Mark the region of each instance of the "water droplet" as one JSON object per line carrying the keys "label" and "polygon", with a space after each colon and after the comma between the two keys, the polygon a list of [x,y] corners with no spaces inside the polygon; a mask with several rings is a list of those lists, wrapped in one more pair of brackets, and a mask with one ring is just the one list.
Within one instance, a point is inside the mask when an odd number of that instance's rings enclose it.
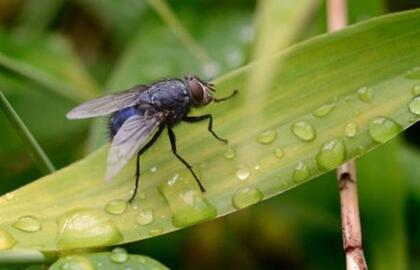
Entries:
{"label": "water droplet", "polygon": [[95,268],[93,264],[86,258],[81,256],[77,256],[73,255],[74,256],[68,256],[58,260],[56,263],[54,263],[50,269],[71,270],[95,270]]}
{"label": "water droplet", "polygon": [[413,86],[412,90],[412,94],[415,96],[416,96],[420,95],[420,84],[418,85]]}
{"label": "water droplet", "polygon": [[4,195],[6,200],[9,201],[13,199],[14,199],[14,194],[9,192]]}
{"label": "water droplet", "polygon": [[183,227],[192,225],[216,217],[217,213],[216,209],[199,190],[195,181],[192,177],[189,172],[183,170],[183,174],[177,174],[165,183],[159,186],[159,189],[166,199],[172,212],[172,224],[176,227]]}
{"label": "water droplet", "polygon": [[276,148],[274,151],[274,155],[279,159],[282,159],[284,156],[284,150],[280,148]]}
{"label": "water droplet", "polygon": [[127,261],[128,259],[128,255],[127,251],[123,248],[119,247],[116,247],[111,251],[110,256],[111,261],[115,263],[123,263]]}
{"label": "water droplet", "polygon": [[28,216],[30,215],[26,216],[23,216],[19,218],[18,219],[14,224],[13,222],[13,227],[14,227],[22,231],[29,232],[35,232],[40,230],[41,229],[41,225],[37,219],[33,216]]}
{"label": "water droplet", "polygon": [[299,138],[304,141],[310,141],[314,140],[316,136],[315,131],[312,126],[308,122],[304,121],[300,121],[295,123],[294,123],[292,127],[292,132]]}
{"label": "water droplet", "polygon": [[232,202],[233,206],[237,209],[240,209],[249,206],[258,202],[262,200],[263,196],[262,192],[255,188],[251,187],[244,187],[240,189],[233,195]]}
{"label": "water droplet", "polygon": [[357,91],[358,95],[358,98],[362,101],[366,103],[371,103],[374,97],[374,93],[372,89],[373,88],[367,87],[362,87]]}
{"label": "water droplet", "polygon": [[139,225],[146,225],[151,224],[154,220],[154,214],[152,209],[143,209],[145,210],[141,210],[137,216],[136,220]]}
{"label": "water droplet", "polygon": [[296,184],[302,183],[304,180],[308,179],[308,178],[310,174],[308,167],[302,162],[300,162],[295,169],[293,175],[293,179]]}
{"label": "water droplet", "polygon": [[149,232],[150,237],[151,236],[155,236],[160,234],[164,231],[160,228],[153,228],[155,229],[151,229]]}
{"label": "water droplet", "polygon": [[323,105],[317,109],[313,112],[313,115],[317,117],[323,117],[330,113],[335,107],[335,104],[333,103],[329,104],[327,104]]}
{"label": "water droplet", "polygon": [[0,229],[0,251],[9,249],[15,245],[16,244],[16,240],[7,232],[1,228]]}
{"label": "water droplet", "polygon": [[409,79],[420,80],[420,66],[416,67],[415,67],[406,72],[405,77],[405,78]]}
{"label": "water droplet", "polygon": [[409,108],[411,112],[417,115],[420,115],[420,96],[414,98],[413,99],[409,104]]}
{"label": "water droplet", "polygon": [[228,148],[224,153],[224,157],[229,160],[234,159],[236,155],[236,153],[234,149],[230,148]]}
{"label": "water droplet", "polygon": [[105,209],[109,214],[118,215],[124,213],[127,208],[128,204],[125,200],[117,199],[108,203]]}
{"label": "water droplet", "polygon": [[123,239],[121,234],[114,222],[105,216],[95,211],[88,210],[84,209],[85,210],[74,210],[64,215],[57,221],[59,234],[57,238],[57,243],[59,247],[66,248],[78,248],[96,246],[115,244]]}
{"label": "water droplet", "polygon": [[248,179],[251,174],[251,171],[246,167],[242,167],[237,170],[236,175],[239,180],[244,181]]}
{"label": "water droplet", "polygon": [[321,148],[316,157],[317,164],[318,164],[320,168],[326,170],[330,170],[335,168],[339,165],[345,160],[346,150],[345,146],[342,140],[337,139],[333,139],[323,144]]}
{"label": "water droplet", "polygon": [[390,119],[385,117],[379,117],[375,119],[370,121],[369,122],[369,133],[374,141],[380,143],[384,143],[389,140],[395,136],[400,132],[403,130],[401,126],[401,125]]}
{"label": "water droplet", "polygon": [[357,131],[357,127],[358,128],[356,123],[354,122],[350,122],[346,124],[345,128],[344,132],[345,130],[345,135],[350,138],[355,136]]}
{"label": "water droplet", "polygon": [[157,171],[157,166],[153,166],[150,168],[150,172],[154,173],[155,172]]}
{"label": "water droplet", "polygon": [[273,142],[276,138],[277,136],[277,132],[274,130],[268,130],[259,134],[257,138],[257,141],[262,144],[269,144]]}

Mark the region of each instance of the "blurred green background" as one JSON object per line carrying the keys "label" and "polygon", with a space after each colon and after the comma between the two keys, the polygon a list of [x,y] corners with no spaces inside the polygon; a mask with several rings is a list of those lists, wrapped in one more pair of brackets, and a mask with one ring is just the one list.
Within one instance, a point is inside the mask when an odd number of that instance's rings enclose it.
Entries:
{"label": "blurred green background", "polygon": [[[85,121],[67,121],[64,114],[73,106],[106,90],[123,89],[137,83],[152,81],[164,77],[194,73],[210,79],[246,64],[253,56],[257,2],[248,0],[221,0],[167,1],[170,7],[186,30],[185,36],[174,20],[168,22],[150,3],[155,1],[129,0],[0,0],[0,88],[40,143],[56,167],[61,168],[84,156],[95,143],[89,140],[89,123]],[[345,264],[342,248],[339,201],[335,173],[329,173],[296,189],[223,218],[166,235],[124,246],[131,253],[145,254],[174,269],[343,269]],[[420,269],[420,123],[418,123],[402,135],[357,161],[359,180],[359,191],[365,253],[370,269]],[[0,112],[0,189],[1,195],[42,176],[17,134],[4,115]],[[349,0],[349,22],[354,23],[382,14],[420,7],[420,0]],[[281,29],[294,29],[290,44],[326,32],[326,7],[324,1],[314,1],[301,22],[277,26]],[[126,62],[135,63],[136,70],[125,70]],[[300,1],[285,0],[290,6]],[[189,37],[197,42],[190,42]],[[118,77],[118,84],[113,80]]]}

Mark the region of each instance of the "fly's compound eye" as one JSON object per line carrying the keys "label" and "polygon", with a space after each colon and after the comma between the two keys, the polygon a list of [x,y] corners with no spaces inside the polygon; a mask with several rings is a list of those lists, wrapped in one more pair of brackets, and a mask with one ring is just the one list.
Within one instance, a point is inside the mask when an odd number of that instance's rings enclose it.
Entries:
{"label": "fly's compound eye", "polygon": [[194,104],[195,104],[199,105],[203,103],[204,94],[204,90],[203,87],[198,81],[194,80],[190,80],[188,83],[189,85],[191,96],[193,100]]}

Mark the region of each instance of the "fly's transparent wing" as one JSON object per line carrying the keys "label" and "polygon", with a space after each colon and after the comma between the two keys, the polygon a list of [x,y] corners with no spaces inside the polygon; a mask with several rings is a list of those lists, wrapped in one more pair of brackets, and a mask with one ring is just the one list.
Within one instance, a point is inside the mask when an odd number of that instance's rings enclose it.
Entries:
{"label": "fly's transparent wing", "polygon": [[107,169],[105,177],[105,181],[110,181],[126,164],[132,157],[136,153],[149,141],[158,130],[161,122],[164,120],[164,114],[160,112],[154,112],[156,113],[143,116],[141,115],[136,115],[131,117],[126,120],[112,140],[111,147],[109,151],[107,163]]}
{"label": "fly's transparent wing", "polygon": [[112,94],[97,98],[84,103],[72,109],[66,116],[69,119],[78,119],[94,117],[110,114],[121,109],[133,106],[137,103],[141,95],[144,91],[148,89],[148,86],[140,85],[128,90],[114,94]]}

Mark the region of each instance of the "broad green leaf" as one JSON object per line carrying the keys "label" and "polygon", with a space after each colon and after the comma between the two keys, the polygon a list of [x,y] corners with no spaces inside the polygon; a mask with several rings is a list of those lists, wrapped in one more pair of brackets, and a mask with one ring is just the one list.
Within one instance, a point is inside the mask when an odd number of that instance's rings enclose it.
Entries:
{"label": "broad green leaf", "polygon": [[390,139],[419,119],[418,97],[414,97],[412,89],[420,83],[420,9],[382,17],[352,26],[342,31],[320,36],[292,47],[268,60],[277,62],[274,82],[257,104],[249,102],[245,87],[247,78],[260,63],[254,63],[216,80],[217,95],[224,96],[236,87],[241,93],[233,100],[219,104],[215,104],[194,113],[199,114],[211,112],[215,116],[214,128],[220,135],[229,139],[229,145],[220,144],[208,133],[206,123],[193,125],[181,124],[176,129],[179,153],[193,164],[208,191],[202,195],[188,171],[170,154],[168,140],[163,136],[142,158],[142,176],[139,194],[133,204],[126,205],[133,184],[134,160],[108,185],[103,182],[108,146],[103,147],[84,159],[0,198],[1,233],[6,240],[1,248],[22,247],[36,247],[42,250],[51,250],[113,245],[142,239],[165,233],[221,216],[250,205],[295,187],[321,174],[333,169],[345,161],[362,155]]}
{"label": "broad green leaf", "polygon": [[74,269],[95,270],[124,270],[128,269],[137,270],[165,270],[169,269],[160,263],[146,256],[129,254],[122,248],[116,248],[109,252],[105,252],[67,256],[60,259],[49,268],[51,270]]}
{"label": "broad green leaf", "polygon": [[0,32],[0,66],[8,70],[30,79],[39,84],[45,87],[45,89],[53,93],[78,102],[94,97],[99,93],[97,86],[85,70],[83,65],[78,58],[70,48],[68,43],[64,39],[57,36],[43,37],[39,37],[31,39],[17,39]]}

